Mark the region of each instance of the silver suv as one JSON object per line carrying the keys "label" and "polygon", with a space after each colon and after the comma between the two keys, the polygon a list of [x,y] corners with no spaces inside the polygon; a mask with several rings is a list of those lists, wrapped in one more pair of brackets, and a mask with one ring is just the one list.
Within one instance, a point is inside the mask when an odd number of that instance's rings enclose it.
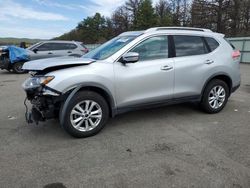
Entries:
{"label": "silver suv", "polygon": [[216,113],[222,110],[226,104],[231,93],[239,87],[241,81],[239,67],[240,53],[233,48],[224,38],[223,34],[215,33],[207,29],[163,27],[159,28],[152,28],[144,31],[126,32],[116,37],[80,58],[57,58],[24,63],[23,69],[31,71],[32,76],[24,82],[23,87],[27,94],[27,98],[32,104],[32,109],[25,114],[28,122],[37,122],[52,118],[59,118],[62,126],[68,133],[75,137],[87,137],[98,133],[104,126],[109,118],[121,113],[151,106],[152,107],[191,101],[198,102],[203,110],[208,113]]}
{"label": "silver suv", "polygon": [[89,51],[88,50],[85,45],[81,42],[71,41],[64,41],[53,40],[49,41],[43,41],[35,44],[27,48],[29,57],[30,57],[30,60],[34,60],[38,59],[55,57],[64,56],[75,56],[79,57],[87,53]]}

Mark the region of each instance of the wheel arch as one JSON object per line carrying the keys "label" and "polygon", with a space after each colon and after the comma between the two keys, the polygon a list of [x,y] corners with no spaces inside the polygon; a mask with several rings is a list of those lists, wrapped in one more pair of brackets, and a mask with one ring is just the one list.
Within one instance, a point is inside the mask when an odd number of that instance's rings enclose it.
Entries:
{"label": "wheel arch", "polygon": [[202,98],[205,89],[209,82],[210,82],[215,79],[218,79],[224,81],[228,86],[229,90],[229,94],[231,94],[232,90],[232,80],[231,78],[227,73],[221,72],[222,73],[218,73],[211,76],[207,79],[204,85],[202,91],[201,96]]}
{"label": "wheel arch", "polygon": [[109,108],[111,117],[114,117],[116,113],[115,101],[111,92],[111,91],[104,86],[100,84],[94,83],[83,83],[85,84],[80,84],[69,91],[68,90],[69,94],[67,97],[61,110],[60,122],[63,123],[63,118],[61,117],[64,117],[66,112],[66,109],[70,101],[75,95],[77,92],[85,90],[93,91],[99,94],[107,101]]}

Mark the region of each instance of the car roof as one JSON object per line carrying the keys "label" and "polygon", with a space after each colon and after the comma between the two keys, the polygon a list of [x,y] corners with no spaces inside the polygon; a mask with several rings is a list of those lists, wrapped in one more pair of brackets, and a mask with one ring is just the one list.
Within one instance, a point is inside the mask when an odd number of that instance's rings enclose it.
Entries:
{"label": "car roof", "polygon": [[192,35],[196,34],[198,35],[215,36],[219,36],[224,37],[224,34],[214,32],[209,29],[200,28],[188,27],[153,27],[155,28],[150,28],[146,30],[142,31],[133,31],[125,32],[119,35],[120,36],[138,36],[144,34],[155,34],[159,33],[170,34],[188,34]]}
{"label": "car roof", "polygon": [[177,31],[175,30],[182,31],[192,31],[207,32],[213,32],[209,29],[200,28],[190,27],[152,27],[154,28],[150,28],[146,30],[145,29],[145,33],[157,31],[166,31],[170,30],[169,31],[173,30]]}
{"label": "car roof", "polygon": [[129,31],[121,33],[119,36],[138,36],[144,33],[146,31],[141,30],[143,31]]}
{"label": "car roof", "polygon": [[39,41],[45,43],[49,42],[60,43],[83,43],[78,41],[73,41],[59,40],[47,40],[43,41]]}

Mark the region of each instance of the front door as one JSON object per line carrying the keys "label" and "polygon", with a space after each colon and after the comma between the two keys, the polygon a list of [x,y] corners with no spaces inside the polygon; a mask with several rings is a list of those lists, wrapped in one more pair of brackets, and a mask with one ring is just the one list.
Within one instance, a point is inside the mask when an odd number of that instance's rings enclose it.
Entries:
{"label": "front door", "polygon": [[164,100],[170,99],[173,97],[174,75],[174,64],[172,59],[168,57],[168,36],[162,35],[164,36],[153,36],[143,41],[134,47],[130,52],[135,52],[139,53],[139,61],[134,63],[128,63],[124,64],[120,62],[116,62],[114,65],[115,76],[115,80],[116,100],[118,108],[125,107],[132,107],[157,102]]}

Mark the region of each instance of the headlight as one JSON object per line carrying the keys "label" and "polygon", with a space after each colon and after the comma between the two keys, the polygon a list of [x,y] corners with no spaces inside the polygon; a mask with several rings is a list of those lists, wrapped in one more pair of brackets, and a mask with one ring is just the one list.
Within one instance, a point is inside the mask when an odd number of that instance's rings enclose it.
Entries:
{"label": "headlight", "polygon": [[22,85],[24,89],[31,89],[39,87],[42,85],[46,85],[47,84],[52,80],[54,79],[54,76],[33,76],[35,77],[31,77],[26,80],[23,84],[24,85]]}

